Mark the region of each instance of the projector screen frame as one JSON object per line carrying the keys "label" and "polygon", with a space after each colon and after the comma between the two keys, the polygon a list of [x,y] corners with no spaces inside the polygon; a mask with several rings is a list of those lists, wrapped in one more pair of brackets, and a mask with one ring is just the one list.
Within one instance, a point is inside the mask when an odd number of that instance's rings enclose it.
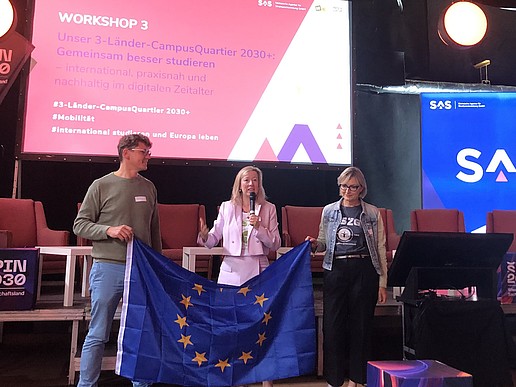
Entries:
{"label": "projector screen frame", "polygon": [[[289,161],[251,160],[230,160],[220,159],[168,157],[152,156],[150,164],[169,165],[215,166],[228,167],[252,164],[264,168],[334,170],[339,170],[347,166],[353,165],[353,122],[355,101],[355,60],[354,37],[352,31],[352,1],[345,1],[349,14],[349,58],[350,62],[349,75],[349,120],[344,123],[349,125],[349,162],[340,164],[330,163],[314,163]],[[113,155],[80,154],[57,152],[27,152],[23,151],[26,117],[26,110],[31,69],[35,64],[28,60],[20,75],[21,88],[20,95],[18,122],[16,134],[16,141],[15,156],[17,160],[31,160],[71,162],[118,163],[118,158],[115,154],[116,148],[112,147]],[[36,1],[42,0],[27,0],[27,24],[28,38],[32,41],[34,12],[36,7]]]}

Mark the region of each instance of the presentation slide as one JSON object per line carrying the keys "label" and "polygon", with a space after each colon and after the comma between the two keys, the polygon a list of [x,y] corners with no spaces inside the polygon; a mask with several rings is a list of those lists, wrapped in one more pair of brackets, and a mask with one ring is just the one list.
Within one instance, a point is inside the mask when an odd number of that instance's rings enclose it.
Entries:
{"label": "presentation slide", "polygon": [[515,140],[516,124],[514,117],[516,110],[516,93],[430,93],[421,95],[422,131],[423,208],[447,208],[458,209],[464,212],[466,228],[468,232],[485,232],[486,214],[495,209],[502,210],[515,209],[516,185],[516,144]]}
{"label": "presentation slide", "polygon": [[165,159],[276,162],[300,164],[351,165],[351,94],[350,0],[298,0],[294,2],[257,0],[151,0],[143,2],[125,2],[93,0],[34,0],[32,68],[28,77],[20,157],[33,155],[116,156],[116,145],[122,134],[143,133],[153,141],[152,156]]}

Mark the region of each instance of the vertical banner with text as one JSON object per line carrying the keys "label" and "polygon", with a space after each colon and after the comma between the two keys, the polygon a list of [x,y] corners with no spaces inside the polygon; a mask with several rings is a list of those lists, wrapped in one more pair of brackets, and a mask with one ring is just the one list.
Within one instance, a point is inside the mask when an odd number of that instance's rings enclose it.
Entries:
{"label": "vertical banner with text", "polygon": [[499,301],[503,304],[507,304],[516,303],[516,252],[507,252],[504,256],[500,265],[498,269],[498,297]]}
{"label": "vertical banner with text", "polygon": [[0,41],[0,103],[2,102],[5,96],[14,82],[24,64],[35,47],[26,39],[21,35],[16,32],[10,34]]}
{"label": "vertical banner with text", "polygon": [[35,248],[18,248],[8,249],[0,249],[0,311],[15,310],[28,310],[33,309],[36,300],[39,264],[39,250]]}

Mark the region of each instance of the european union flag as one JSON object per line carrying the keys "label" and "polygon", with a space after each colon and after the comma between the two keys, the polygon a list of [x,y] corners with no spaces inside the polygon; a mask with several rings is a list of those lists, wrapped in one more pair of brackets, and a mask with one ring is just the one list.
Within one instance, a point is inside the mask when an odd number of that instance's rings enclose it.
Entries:
{"label": "european union flag", "polygon": [[128,249],[124,296],[118,344],[116,373],[133,380],[174,384],[186,386],[233,386],[297,376],[313,372],[316,358],[314,302],[310,266],[309,241],[299,245],[276,261],[260,274],[238,287],[218,284],[182,268],[137,240]]}

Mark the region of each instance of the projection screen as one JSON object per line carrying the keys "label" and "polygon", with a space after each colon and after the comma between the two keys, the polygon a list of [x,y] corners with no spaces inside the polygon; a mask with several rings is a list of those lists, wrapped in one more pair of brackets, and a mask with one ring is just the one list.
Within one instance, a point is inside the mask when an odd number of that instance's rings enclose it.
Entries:
{"label": "projection screen", "polygon": [[149,136],[153,143],[152,154],[154,158],[180,160],[266,162],[300,165],[351,165],[351,144],[351,69],[350,2],[342,0],[300,0],[293,2],[254,0],[151,0],[144,2],[123,2],[103,0],[33,0],[32,39],[35,48],[23,98],[24,116],[20,130],[19,157],[29,159],[42,156],[68,160],[116,155],[116,145],[121,135],[139,132]]}

